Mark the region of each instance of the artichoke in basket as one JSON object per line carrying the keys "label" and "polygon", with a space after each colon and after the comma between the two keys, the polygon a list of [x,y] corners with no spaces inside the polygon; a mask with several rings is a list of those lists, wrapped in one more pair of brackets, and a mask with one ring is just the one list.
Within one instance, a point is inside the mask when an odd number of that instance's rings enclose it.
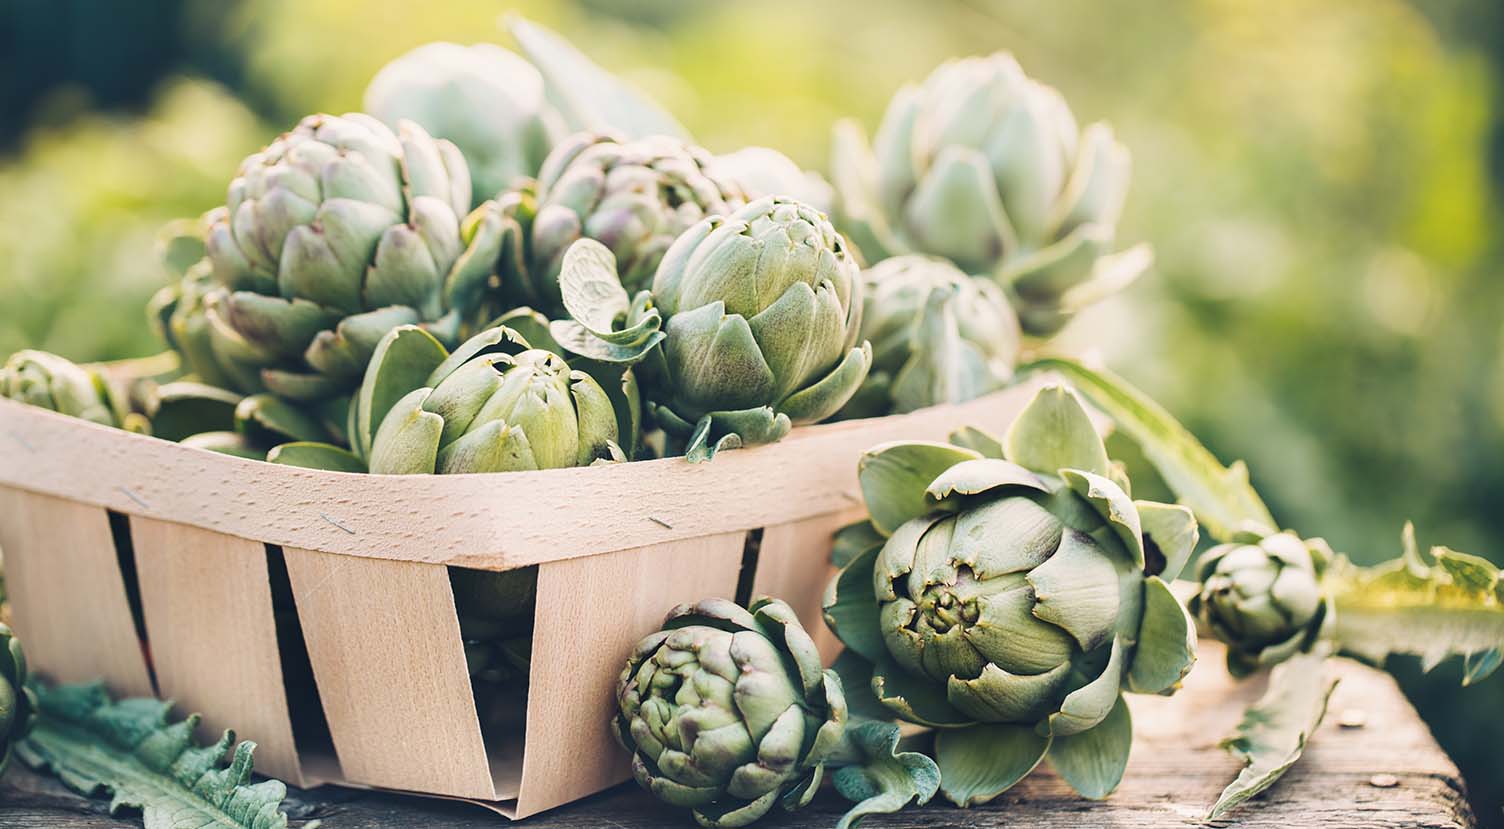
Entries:
{"label": "artichoke in basket", "polygon": [[942,775],[941,790],[958,806],[986,802],[1017,782],[1048,754],[1060,775],[1084,796],[1103,798],[1117,786],[1127,761],[1132,731],[1122,692],[1172,693],[1195,661],[1195,624],[1168,586],[1195,548],[1196,521],[1185,507],[1131,500],[1121,468],[1112,464],[1086,412],[1073,394],[1059,386],[1043,389],[1016,419],[994,457],[952,444],[900,442],[877,447],[863,457],[858,474],[873,525],[887,539],[852,559],[828,589],[826,621],[859,660],[842,680],[869,683],[873,694],[894,716],[938,729],[934,754]]}
{"label": "artichoke in basket", "polygon": [[643,360],[644,395],[657,426],[686,443],[685,453],[692,460],[705,460],[721,448],[777,441],[795,425],[814,423],[829,417],[848,401],[866,377],[872,358],[871,346],[860,338],[862,287],[858,265],[823,213],[784,197],[764,197],[725,217],[705,219],[681,235],[663,258],[650,290],[630,299],[618,280],[611,252],[587,239],[574,244],[560,274],[572,323],[555,324],[560,344],[585,356],[628,364]]}
{"label": "artichoke in basket", "polygon": [[1204,554],[1196,566],[1200,590],[1189,602],[1190,610],[1228,647],[1227,664],[1232,675],[1241,676],[1278,663],[1313,645],[1327,616],[1329,601],[1322,591],[1321,578],[1334,554],[1321,539],[1303,540],[1293,533],[1284,532],[1217,546]]}
{"label": "artichoke in basket", "polygon": [[438,42],[423,45],[391,61],[377,73],[365,91],[364,110],[397,130],[403,119],[416,122],[435,137],[450,141],[463,153],[472,181],[472,198],[477,206],[525,178],[535,176],[548,152],[565,128],[544,98],[543,78],[533,66],[513,52],[491,44],[462,45]]}
{"label": "artichoke in basket", "polygon": [[14,353],[0,368],[0,396],[74,417],[104,425],[142,431],[142,424],[129,411],[125,403],[98,372],[51,353],[37,350],[25,350]]}
{"label": "artichoke in basket", "polygon": [[1021,336],[1017,317],[1004,294],[991,282],[971,278],[944,259],[912,255],[890,258],[862,272],[865,285],[861,336],[873,344],[873,367],[864,385],[841,412],[843,417],[867,417],[906,412],[937,404],[964,402],[1007,386],[1018,360]]}
{"label": "artichoke in basket", "polygon": [[577,133],[559,144],[544,163],[536,185],[536,205],[527,205],[522,212],[535,211],[526,223],[525,255],[503,267],[505,284],[545,310],[558,310],[563,302],[558,281],[563,255],[572,243],[583,237],[603,243],[617,258],[623,283],[632,291],[647,287],[671,243],[684,231],[709,215],[725,215],[744,202],[739,189],[713,172],[712,158],[702,149],[673,138],[657,136],[625,142],[594,133]]}
{"label": "artichoke in basket", "polygon": [[586,372],[571,368],[559,354],[532,347],[514,330],[500,325],[479,332],[451,353],[431,333],[417,326],[401,325],[380,340],[350,412],[350,440],[353,453],[332,445],[296,442],[277,447],[267,459],[292,465],[387,474],[498,472],[569,467],[622,458],[617,405],[599,382]]}
{"label": "artichoke in basket", "polygon": [[1110,254],[1129,179],[1129,154],[1103,122],[1080,130],[1065,101],[1055,90],[1026,77],[1012,56],[1003,53],[946,62],[920,85],[904,87],[893,97],[870,149],[858,126],[848,121],[837,126],[832,166],[838,197],[838,219],[871,262],[900,253],[928,253],[950,259],[968,273],[991,277],[1012,294],[1027,333],[1044,336],[1055,333],[1075,311],[1124,287],[1147,268],[1152,258],[1146,246]]}
{"label": "artichoke in basket", "polygon": [[787,603],[764,599],[745,609],[721,598],[673,608],[661,629],[640,641],[630,656],[616,689],[615,734],[632,756],[632,770],[639,784],[666,802],[692,810],[701,826],[746,826],[780,804],[791,811],[809,802],[820,785],[826,764],[841,743],[848,711],[841,684],[835,673],[822,669],[819,652]]}
{"label": "artichoke in basket", "polygon": [[207,215],[206,248],[219,287],[203,299],[215,351],[223,359],[258,369],[247,392],[265,390],[296,400],[319,400],[344,394],[358,384],[377,342],[390,330],[404,324],[421,324],[441,341],[453,344],[473,319],[487,289],[502,241],[502,225],[494,213],[479,213],[467,221],[472,189],[464,159],[452,143],[433,139],[418,125],[405,121],[396,133],[368,114],[313,115],[244,162],[230,186],[227,204]]}
{"label": "artichoke in basket", "polygon": [[31,726],[36,705],[32,690],[27,685],[27,665],[21,643],[8,626],[0,623],[0,774],[8,764],[15,743],[26,735]]}

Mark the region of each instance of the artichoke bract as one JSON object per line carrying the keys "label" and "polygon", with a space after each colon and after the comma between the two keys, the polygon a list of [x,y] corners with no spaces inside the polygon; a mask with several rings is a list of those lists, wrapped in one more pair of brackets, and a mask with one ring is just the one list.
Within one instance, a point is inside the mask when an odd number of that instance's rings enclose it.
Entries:
{"label": "artichoke bract", "polygon": [[617,685],[615,733],[632,756],[632,770],[639,784],[667,803],[691,809],[701,826],[746,826],[779,804],[790,810],[808,803],[818,789],[826,762],[841,742],[848,711],[839,677],[822,667],[818,651],[787,603],[763,599],[744,609],[725,599],[710,599],[671,610],[661,630],[638,642]]}
{"label": "artichoke bract", "polygon": [[1110,254],[1129,179],[1130,155],[1105,123],[1095,123],[1082,130],[1057,91],[1027,77],[1009,54],[947,61],[919,85],[904,86],[892,99],[870,149],[856,124],[844,122],[837,127],[832,165],[838,196],[838,218],[871,262],[902,253],[927,253],[948,258],[969,273],[994,278],[1013,295],[1026,332],[1043,336],[1056,332],[1075,311],[1122,288],[1146,270],[1152,258],[1146,245]]}
{"label": "artichoke bract", "polygon": [[268,457],[279,463],[386,474],[502,472],[571,467],[620,458],[618,417],[611,397],[590,374],[570,368],[560,355],[531,347],[516,331],[500,326],[480,331],[451,353],[427,331],[417,326],[398,326],[379,342],[350,413],[350,438],[354,455],[332,446],[309,443],[284,444]]}
{"label": "artichoke bract", "polygon": [[841,412],[842,417],[868,417],[907,412],[932,405],[964,402],[1005,387],[1012,377],[1019,355],[1021,337],[1018,319],[1005,295],[991,282],[972,278],[944,259],[915,255],[889,258],[863,271],[864,295],[861,336],[873,345],[873,363],[866,382]]}
{"label": "artichoke bract", "polygon": [[108,426],[123,427],[129,413],[98,372],[48,352],[33,350],[15,352],[0,368],[0,396]]}
{"label": "artichoke bract", "polygon": [[960,806],[984,802],[1016,783],[1048,753],[1058,772],[1080,793],[1097,799],[1111,793],[1121,778],[1131,742],[1131,725],[1121,692],[1172,693],[1195,660],[1195,624],[1167,586],[1187,561],[1197,539],[1196,521],[1184,507],[1132,500],[1120,468],[1113,465],[1081,404],[1062,386],[1042,389],[1014,423],[994,458],[961,446],[932,443],[893,443],[870,450],[858,474],[873,525],[887,540],[858,556],[845,567],[827,593],[827,621],[849,649],[871,664],[871,687],[878,700],[898,717],[939,729],[935,750],[944,793]]}
{"label": "artichoke bract", "polygon": [[1328,614],[1328,601],[1321,586],[1321,576],[1334,555],[1321,539],[1303,540],[1293,533],[1285,532],[1217,546],[1206,553],[1197,564],[1200,591],[1190,600],[1190,609],[1228,649],[1227,664],[1230,672],[1239,677],[1278,663],[1313,645]]}
{"label": "artichoke bract", "polygon": [[687,441],[685,453],[693,462],[707,459],[720,449],[780,440],[793,426],[827,419],[851,398],[866,376],[871,363],[871,346],[860,338],[862,287],[858,265],[826,217],[807,205],[781,197],[764,197],[725,217],[708,218],[683,233],[664,256],[650,290],[630,299],[619,283],[610,251],[585,239],[572,246],[562,272],[566,307],[580,330],[558,332],[563,346],[595,359],[630,363],[645,359],[642,379],[648,410],[663,431]]}
{"label": "artichoke bract", "polygon": [[396,133],[366,114],[313,115],[245,161],[230,186],[227,204],[207,215],[207,256],[222,288],[204,299],[217,351],[239,363],[258,367],[258,389],[306,401],[339,395],[358,384],[378,340],[399,324],[421,324],[446,343],[456,343],[487,289],[502,242],[500,221],[488,212],[466,223],[472,190],[464,159],[452,143],[431,138],[419,125],[404,121]]}
{"label": "artichoke bract", "polygon": [[437,42],[423,45],[391,61],[374,76],[364,95],[364,110],[396,130],[404,119],[418,123],[434,137],[451,141],[465,157],[472,181],[472,196],[476,206],[515,184],[520,179],[535,176],[555,141],[563,136],[562,122],[545,100],[543,79],[539,72],[520,56],[493,44],[460,45],[455,43]]}
{"label": "artichoke bract", "polygon": [[0,623],[0,773],[7,767],[15,743],[26,735],[31,727],[36,706],[32,690],[26,686],[28,676],[27,665],[21,644],[8,626]]}
{"label": "artichoke bract", "polygon": [[528,229],[524,265],[518,279],[528,300],[547,310],[559,310],[562,300],[558,279],[564,253],[577,239],[590,238],[601,242],[616,256],[622,282],[630,292],[647,287],[670,245],[680,234],[709,215],[725,215],[745,202],[737,187],[713,172],[711,156],[700,148],[663,135],[623,142],[606,135],[578,133],[562,141],[545,160],[536,185],[536,212]]}

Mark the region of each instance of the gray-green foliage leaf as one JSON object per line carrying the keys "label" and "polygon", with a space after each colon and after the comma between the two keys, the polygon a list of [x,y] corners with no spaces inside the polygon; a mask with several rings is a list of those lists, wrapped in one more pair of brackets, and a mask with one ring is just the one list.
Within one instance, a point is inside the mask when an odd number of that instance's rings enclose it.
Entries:
{"label": "gray-green foliage leaf", "polygon": [[1236,533],[1251,532],[1264,535],[1274,531],[1277,525],[1257,493],[1250,484],[1246,467],[1239,461],[1227,468],[1167,411],[1125,381],[1106,371],[1096,371],[1067,358],[1042,358],[1032,363],[1023,370],[1053,372],[1069,379],[1076,388],[1113,420],[1117,427],[1140,446],[1144,454],[1182,503],[1190,507],[1211,536],[1222,541],[1232,540]]}
{"label": "gray-green foliage leaf", "polygon": [[1336,608],[1334,634],[1340,649],[1375,663],[1394,653],[1417,655],[1428,670],[1451,654],[1469,657],[1464,681],[1478,682],[1498,666],[1498,656],[1489,656],[1504,644],[1504,585],[1499,568],[1485,559],[1439,547],[1431,548],[1432,564],[1423,559],[1415,542],[1413,526],[1405,525],[1402,557],[1373,567],[1359,567],[1339,558],[1328,571],[1325,582]]}
{"label": "gray-green foliage leaf", "polygon": [[1268,688],[1264,695],[1247,710],[1233,735],[1222,744],[1245,761],[1245,767],[1223,792],[1206,818],[1213,820],[1273,785],[1299,758],[1325,713],[1328,700],[1338,681],[1326,672],[1325,663],[1327,654],[1323,648],[1314,652],[1299,654],[1271,670]]}
{"label": "gray-green foliage leaf", "polygon": [[169,721],[170,702],[147,698],[135,698],[112,702],[100,683],[48,686],[35,684],[40,712],[33,731],[17,745],[17,755],[31,768],[56,774],[67,786],[85,795],[110,793],[112,813],[124,808],[140,808],[146,829],[284,829],[288,818],[280,809],[287,787],[276,779],[250,784],[254,743],[241,742],[227,766],[224,759],[235,738],[229,730],[213,745],[197,746],[192,737],[199,720],[196,714],[174,723]]}
{"label": "gray-green foliage leaf", "polygon": [[900,751],[900,728],[894,723],[865,720],[851,724],[846,730],[846,740],[858,753],[857,761],[836,770],[831,778],[838,792],[856,804],[838,822],[837,829],[854,829],[865,815],[896,813],[910,802],[923,806],[934,796],[939,787],[941,776],[935,761],[920,752]]}

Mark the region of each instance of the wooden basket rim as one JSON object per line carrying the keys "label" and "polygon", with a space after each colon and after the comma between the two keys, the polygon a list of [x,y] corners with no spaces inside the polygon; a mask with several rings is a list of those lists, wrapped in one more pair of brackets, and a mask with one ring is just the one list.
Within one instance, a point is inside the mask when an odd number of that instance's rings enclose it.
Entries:
{"label": "wooden basket rim", "polygon": [[[856,459],[871,446],[896,439],[941,440],[962,424],[1000,431],[1049,378],[1034,379],[963,404],[932,407],[909,414],[800,427],[778,444],[729,451],[702,465],[671,458],[602,466],[513,473],[430,476],[395,476],[310,470],[229,456],[92,423],[0,398],[0,484],[60,497],[124,513],[194,526],[266,543],[341,554],[500,570],[796,521],[851,509],[861,501],[856,481]],[[385,505],[379,512],[360,509],[362,504]]]}

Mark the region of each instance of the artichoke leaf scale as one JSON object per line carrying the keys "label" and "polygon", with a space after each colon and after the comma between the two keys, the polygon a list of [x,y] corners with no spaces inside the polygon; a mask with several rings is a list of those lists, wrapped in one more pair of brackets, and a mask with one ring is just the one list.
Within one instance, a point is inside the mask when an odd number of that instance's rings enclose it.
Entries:
{"label": "artichoke leaf scale", "polygon": [[1089,537],[1075,531],[1065,531],[1058,551],[1043,564],[1029,572],[1026,577],[1035,593],[1036,603],[1033,612],[1036,617],[1066,630],[1077,642],[1083,651],[1089,651],[1106,642],[1118,626],[1122,600],[1119,571],[1114,559]]}

